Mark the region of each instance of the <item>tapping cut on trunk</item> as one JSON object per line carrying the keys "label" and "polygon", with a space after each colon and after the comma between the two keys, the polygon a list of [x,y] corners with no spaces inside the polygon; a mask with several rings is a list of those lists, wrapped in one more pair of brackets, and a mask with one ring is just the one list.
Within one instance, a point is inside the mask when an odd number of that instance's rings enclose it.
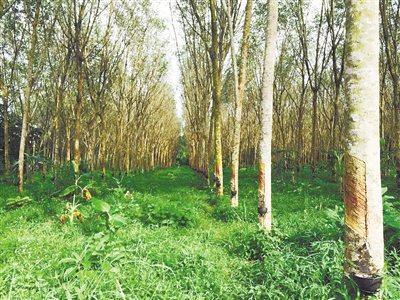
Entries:
{"label": "tapping cut on trunk", "polygon": [[345,157],[344,191],[345,215],[345,225],[357,234],[364,237],[367,233],[367,225],[366,221],[367,213],[367,207],[366,203],[367,199],[366,190],[366,169],[365,162],[353,156],[346,154]]}
{"label": "tapping cut on trunk", "polygon": [[345,261],[344,270],[347,277],[353,279],[362,294],[374,294],[379,290],[384,266],[383,209],[381,189],[379,118],[379,55],[380,51],[379,42],[379,1],[347,0],[346,5],[347,12],[346,27],[346,46],[345,87],[347,106],[345,162],[344,178],[343,179],[345,215]]}

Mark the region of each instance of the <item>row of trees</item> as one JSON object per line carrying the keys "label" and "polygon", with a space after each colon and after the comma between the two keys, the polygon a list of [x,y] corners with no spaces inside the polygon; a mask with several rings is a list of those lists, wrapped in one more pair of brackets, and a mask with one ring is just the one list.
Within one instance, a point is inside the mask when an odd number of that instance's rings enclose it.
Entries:
{"label": "row of trees", "polygon": [[[380,189],[380,143],[389,155],[385,167],[394,162],[397,172],[397,182],[400,189],[400,114],[398,94],[398,28],[400,5],[397,0],[368,1],[350,0],[346,2],[329,0],[319,2],[298,0],[282,1],[278,7],[277,0],[183,0],[176,3],[186,43],[179,52],[185,112],[184,134],[187,141],[190,165],[209,179],[213,178],[217,195],[221,196],[224,190],[223,163],[231,165],[231,205],[239,206],[239,183],[238,170],[240,164],[259,164],[259,222],[264,229],[271,230],[271,179],[272,161],[296,172],[307,163],[315,175],[320,164],[329,164],[335,178],[334,164],[345,151],[344,185],[347,273],[356,280],[364,291],[374,292],[380,284],[383,265],[382,200]],[[178,143],[179,125],[174,109],[174,101],[170,87],[165,82],[166,63],[163,50],[164,42],[158,37],[163,25],[153,15],[149,1],[106,0],[2,0],[0,4],[1,31],[0,50],[0,84],[2,104],[2,124],[4,173],[11,172],[13,158],[18,160],[18,188],[22,191],[28,165],[25,160],[27,154],[39,157],[43,169],[48,159],[56,169],[63,163],[72,161],[76,175],[81,171],[84,161],[88,169],[144,170],[173,164]],[[19,136],[18,150],[13,147],[11,132]]]}
{"label": "row of trees", "polygon": [[[179,133],[179,122],[175,113],[175,104],[171,87],[166,82],[166,62],[163,48],[166,42],[161,38],[162,24],[154,15],[149,1],[130,1],[122,0],[104,1],[100,0],[37,1],[15,0],[1,3],[0,84],[2,104],[1,134],[3,169],[6,174],[11,172],[14,160],[18,161],[18,187],[22,190],[27,165],[24,158],[29,154],[41,158],[42,167],[46,167],[47,162],[56,167],[71,160],[77,174],[84,163],[90,170],[101,169],[104,173],[107,168],[126,171],[135,170],[146,170],[159,166],[167,166],[173,164]],[[10,134],[19,134],[19,150],[10,141]],[[33,131],[40,136],[36,139],[28,138]]]}
{"label": "row of trees", "polygon": [[[178,2],[178,9],[186,43],[180,52],[185,108],[185,135],[188,142],[191,166],[211,179],[211,169],[217,181],[217,191],[221,194],[223,183],[221,165],[230,165],[232,170],[232,203],[237,203],[236,164],[239,156],[241,165],[257,165],[260,150],[259,143],[262,131],[260,119],[266,19],[265,20],[266,1],[245,2],[241,1],[231,1],[231,5],[223,5],[224,1],[216,3],[216,24],[213,28],[211,4],[206,1],[193,1],[187,0]],[[318,6],[315,1],[296,1],[279,2],[278,54],[274,80],[273,149],[272,157],[275,166],[297,172],[305,165],[310,165],[314,174],[318,166],[327,165],[334,180],[338,180],[345,141],[345,119],[346,100],[343,87],[345,46],[345,8],[344,1],[323,0]],[[400,138],[398,120],[400,113],[398,95],[398,57],[397,44],[399,40],[398,23],[399,0],[381,0],[380,5],[381,16],[380,47],[380,96],[380,132],[384,174],[395,168],[397,173],[397,184],[400,191],[399,142]],[[213,31],[218,45],[213,51],[212,43]],[[245,34],[250,22],[251,34]],[[229,54],[237,48],[236,56]],[[211,85],[216,85],[216,89],[210,89]]]}
{"label": "row of trees", "polygon": [[[378,289],[381,281],[384,253],[381,186],[380,175],[380,146],[390,153],[386,168],[392,163],[396,166],[398,188],[400,189],[399,141],[400,135],[398,118],[400,114],[397,86],[397,51],[399,11],[399,1],[346,1],[323,0],[317,5],[312,1],[282,1],[279,6],[276,0],[256,1],[253,9],[253,1],[216,0],[202,1],[184,0],[177,4],[186,41],[180,55],[185,108],[185,134],[189,147],[189,161],[191,166],[209,179],[213,169],[217,196],[223,194],[223,163],[231,165],[231,206],[239,205],[238,174],[239,158],[242,164],[259,164],[259,223],[265,230],[271,230],[271,177],[272,161],[297,171],[306,164],[310,166],[313,174],[321,164],[330,166],[334,178],[338,175],[334,166],[344,153],[345,170],[343,175],[346,235],[346,273],[355,280],[363,292],[372,293]],[[236,53],[236,45],[240,45],[240,51]],[[379,5],[382,16],[379,20]],[[379,22],[383,28],[379,32]]]}

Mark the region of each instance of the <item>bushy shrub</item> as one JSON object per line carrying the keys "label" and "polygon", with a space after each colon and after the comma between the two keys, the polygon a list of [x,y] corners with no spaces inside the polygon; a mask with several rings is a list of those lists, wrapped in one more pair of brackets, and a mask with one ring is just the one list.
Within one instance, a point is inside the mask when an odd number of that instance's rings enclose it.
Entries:
{"label": "bushy shrub", "polygon": [[213,217],[218,220],[221,221],[226,222],[238,220],[239,218],[237,211],[240,209],[231,207],[230,203],[228,199],[222,198],[223,199],[219,199],[215,200],[215,207],[213,213]]}
{"label": "bushy shrub", "polygon": [[57,187],[65,187],[74,184],[75,179],[74,172],[73,168],[71,163],[66,163],[62,165],[61,165],[59,169],[55,171],[57,172],[53,175],[55,180],[56,178],[56,183]]}
{"label": "bushy shrub", "polygon": [[240,231],[237,231],[227,240],[226,245],[228,251],[239,256],[249,260],[257,260],[262,261],[266,255],[279,251],[280,247],[282,243],[282,234],[278,231],[274,231],[270,233],[267,233],[262,230],[255,224],[249,224],[243,223],[243,226],[241,226]]}
{"label": "bushy shrub", "polygon": [[166,226],[187,227],[194,227],[197,222],[198,217],[197,217],[193,207],[189,207],[181,202],[168,201],[164,201],[158,198],[142,198],[137,200],[141,210],[139,217],[142,223],[146,225]]}

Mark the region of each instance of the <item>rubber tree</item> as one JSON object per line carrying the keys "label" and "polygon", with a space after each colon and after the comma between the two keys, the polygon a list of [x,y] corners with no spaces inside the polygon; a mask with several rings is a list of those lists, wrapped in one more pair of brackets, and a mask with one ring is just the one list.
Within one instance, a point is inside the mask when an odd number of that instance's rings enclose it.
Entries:
{"label": "rubber tree", "polygon": [[232,152],[231,173],[231,204],[233,207],[237,207],[239,203],[239,168],[240,150],[241,134],[242,104],[245,93],[249,44],[253,0],[248,0],[245,9],[245,16],[240,56],[240,66],[237,65],[236,56],[236,52],[234,44],[234,34],[230,0],[228,0],[225,10],[226,10],[228,18],[230,38],[231,52],[232,67],[234,75],[235,99],[234,123],[232,144],[233,146]]}
{"label": "rubber tree", "polygon": [[331,118],[331,127],[330,129],[331,133],[329,145],[330,154],[328,156],[331,172],[332,179],[336,180],[338,171],[335,167],[335,160],[334,151],[336,151],[341,143],[341,133],[339,132],[340,112],[340,100],[344,71],[344,59],[345,47],[343,47],[344,33],[342,22],[344,19],[344,14],[341,8],[339,11],[338,6],[342,3],[333,0],[329,0],[327,5],[326,14],[326,18],[330,39],[331,47],[332,79],[333,91],[332,102],[333,110]]}
{"label": "rubber tree", "polygon": [[381,285],[384,261],[383,217],[382,206],[380,164],[379,113],[379,1],[373,1],[347,0],[346,5],[347,12],[346,27],[346,39],[347,49],[345,65],[345,90],[348,108],[347,115],[344,184],[345,221],[345,274],[356,282],[362,294],[375,294]]}
{"label": "rubber tree", "polygon": [[261,228],[265,230],[271,230],[272,223],[271,204],[271,165],[272,127],[273,119],[272,115],[273,109],[273,97],[274,79],[276,55],[277,30],[278,22],[278,4],[276,0],[269,0],[267,5],[268,13],[266,31],[266,42],[264,64],[264,68],[262,88],[261,111],[261,128],[260,155],[259,161],[258,210],[258,217]]}
{"label": "rubber tree", "polygon": [[34,65],[36,47],[37,43],[37,30],[39,23],[40,9],[42,1],[38,0],[35,5],[35,9],[34,16],[32,21],[32,25],[30,43],[27,59],[27,82],[24,93],[23,105],[21,134],[19,150],[18,169],[18,191],[23,192],[24,176],[24,169],[26,140],[28,135],[28,131],[30,114],[30,104],[33,87],[35,78],[33,69]]}
{"label": "rubber tree", "polygon": [[216,192],[217,196],[223,196],[223,172],[222,149],[222,135],[221,130],[222,122],[221,111],[222,93],[221,66],[219,62],[219,52],[218,30],[217,7],[216,0],[210,0],[211,24],[211,34],[212,38],[211,55],[212,72],[213,94],[214,137],[215,159],[215,176]]}
{"label": "rubber tree", "polygon": [[315,25],[316,34],[315,47],[315,51],[310,51],[310,43],[307,25],[304,14],[304,5],[303,1],[299,1],[298,6],[295,10],[297,22],[297,26],[296,26],[298,34],[305,67],[309,85],[312,95],[312,109],[311,152],[311,168],[314,175],[315,173],[319,155],[318,138],[318,96],[322,87],[323,81],[323,77],[329,61],[329,58],[327,48],[328,36],[327,31],[322,27],[325,20],[324,16],[325,6],[325,2],[322,1],[318,18]]}
{"label": "rubber tree", "polygon": [[[0,95],[2,96],[3,100],[3,124],[4,154],[4,173],[7,175],[10,171],[11,167],[10,163],[9,144],[9,129],[8,110],[9,104],[8,100],[9,94],[7,87],[3,84],[3,82],[0,77]],[[0,72],[2,72],[1,68]]]}
{"label": "rubber tree", "polygon": [[[398,49],[399,43],[398,37],[400,32],[399,28],[400,22],[399,13],[400,9],[400,5],[399,1],[383,0],[379,2],[380,4],[381,19],[382,31],[382,39],[384,51],[387,63],[387,69],[391,78],[392,93],[393,117],[395,134],[394,135],[394,157],[396,168],[396,180],[398,193],[400,194],[400,99],[399,95],[400,85],[400,66],[399,61],[400,57]],[[390,17],[395,16],[397,17]]]}
{"label": "rubber tree", "polygon": [[61,12],[56,19],[62,29],[65,43],[72,46],[72,55],[75,67],[76,77],[76,100],[74,106],[74,142],[73,163],[75,175],[78,175],[81,162],[82,126],[82,113],[85,103],[85,79],[84,75],[87,62],[87,56],[94,49],[89,47],[89,43],[94,34],[93,28],[101,13],[100,0],[81,1],[75,0],[70,0],[66,1],[62,1],[60,6]]}

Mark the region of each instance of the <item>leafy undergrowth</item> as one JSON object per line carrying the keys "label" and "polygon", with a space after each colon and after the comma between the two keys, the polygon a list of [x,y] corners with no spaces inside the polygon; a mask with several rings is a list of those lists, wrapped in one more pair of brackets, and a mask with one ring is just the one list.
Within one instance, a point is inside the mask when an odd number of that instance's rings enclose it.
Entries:
{"label": "leafy undergrowth", "polygon": [[[28,184],[26,193],[18,199],[14,187],[0,183],[0,298],[19,299],[119,299],[338,299],[349,298],[343,282],[342,269],[343,262],[342,221],[343,210],[337,185],[303,176],[294,183],[283,176],[276,176],[273,185],[274,231],[268,235],[261,233],[257,226],[257,183],[256,172],[250,168],[241,170],[240,205],[238,209],[230,209],[227,198],[216,200],[211,191],[195,173],[185,166],[141,174],[101,178],[99,174],[84,174],[75,186],[73,180],[67,178],[35,178]],[[387,248],[387,274],[384,286],[385,299],[400,299],[400,255],[396,252],[397,244],[392,242]],[[90,192],[90,197],[79,192],[86,187]],[[389,228],[390,239],[394,236],[395,228]],[[66,220],[59,218],[64,215]]]}

